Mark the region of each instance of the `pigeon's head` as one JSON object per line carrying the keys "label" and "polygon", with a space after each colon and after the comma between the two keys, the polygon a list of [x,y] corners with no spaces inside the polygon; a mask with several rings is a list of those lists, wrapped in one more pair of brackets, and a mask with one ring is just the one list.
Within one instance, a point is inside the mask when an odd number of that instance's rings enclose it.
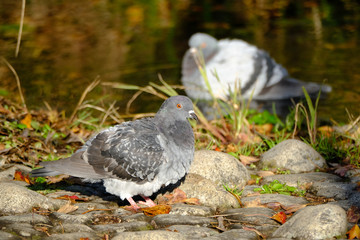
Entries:
{"label": "pigeon's head", "polygon": [[203,33],[196,33],[192,35],[189,40],[189,45],[191,49],[196,49],[202,52],[203,55],[205,59],[207,59],[218,50],[218,41],[213,37],[207,34]]}
{"label": "pigeon's head", "polygon": [[169,97],[161,106],[157,114],[155,115],[158,117],[164,117],[168,118],[171,117],[177,120],[196,119],[194,120],[198,121],[198,118],[194,111],[193,104],[191,100],[187,97],[185,96],[179,95],[177,96]]}

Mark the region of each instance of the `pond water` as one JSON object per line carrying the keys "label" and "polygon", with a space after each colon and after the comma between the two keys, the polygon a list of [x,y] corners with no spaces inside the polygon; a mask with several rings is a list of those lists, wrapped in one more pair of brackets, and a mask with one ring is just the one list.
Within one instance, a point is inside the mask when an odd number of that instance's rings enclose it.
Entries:
{"label": "pond water", "polygon": [[[158,82],[159,73],[167,83],[180,84],[181,59],[187,48],[188,38],[195,32],[206,32],[218,38],[239,38],[268,51],[275,60],[285,66],[292,76],[301,80],[321,83],[325,81],[333,87],[333,91],[320,105],[319,113],[322,118],[346,122],[348,118],[345,108],[356,117],[360,114],[360,51],[359,43],[360,5],[357,0],[318,1],[287,0],[237,1],[220,1],[210,0],[198,1],[182,0],[178,1],[162,0],[136,1],[124,0],[110,0],[75,1],[67,0],[27,1],[19,55],[15,58],[15,51],[21,12],[21,1],[4,0],[0,2],[0,54],[13,66],[20,78],[27,105],[31,109],[44,108],[45,101],[53,108],[64,111],[70,115],[86,86],[99,76],[102,82],[117,82],[144,86],[151,82]],[[98,86],[86,98],[101,101],[106,105],[115,100],[120,108],[119,112],[125,112],[124,107],[135,91],[114,89],[107,86]],[[5,64],[0,62],[0,93],[20,102],[14,77]],[[144,93],[132,106],[131,112],[156,111],[162,100]]]}

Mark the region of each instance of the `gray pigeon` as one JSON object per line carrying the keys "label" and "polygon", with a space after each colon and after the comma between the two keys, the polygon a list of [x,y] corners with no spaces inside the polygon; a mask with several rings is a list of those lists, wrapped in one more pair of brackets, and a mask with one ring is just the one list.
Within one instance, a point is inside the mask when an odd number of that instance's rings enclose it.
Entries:
{"label": "gray pigeon", "polygon": [[51,176],[65,174],[82,178],[89,182],[97,182],[102,180],[107,192],[128,200],[134,210],[140,209],[131,197],[139,195],[145,199],[148,206],[155,206],[154,202],[148,197],[163,187],[175,183],[187,174],[194,157],[194,134],[188,119],[197,119],[191,100],[185,96],[174,96],[167,99],[162,105],[154,118],[145,118],[133,121],[125,122],[102,131],[88,141],[75,153],[71,157],[51,162],[43,162],[39,164],[45,168],[33,170],[31,176]]}
{"label": "gray pigeon", "polygon": [[[196,61],[199,61],[199,54],[202,52],[205,62],[207,74],[210,86],[215,96],[220,99],[227,99],[230,95],[229,91],[235,91],[235,83],[241,91],[241,94],[246,100],[252,96],[252,100],[267,101],[275,101],[293,98],[301,98],[303,95],[302,85],[306,89],[311,96],[316,96],[320,89],[323,93],[327,93],[331,91],[331,87],[326,85],[320,85],[316,83],[300,81],[290,77],[286,69],[270,57],[268,53],[244,41],[238,39],[230,40],[229,39],[217,40],[208,34],[202,33],[195,33],[189,40],[190,49],[186,53],[183,59],[182,66],[182,82],[189,97],[193,99],[206,100],[212,100],[205,82],[198,69]],[[219,79],[214,76],[215,70]]]}

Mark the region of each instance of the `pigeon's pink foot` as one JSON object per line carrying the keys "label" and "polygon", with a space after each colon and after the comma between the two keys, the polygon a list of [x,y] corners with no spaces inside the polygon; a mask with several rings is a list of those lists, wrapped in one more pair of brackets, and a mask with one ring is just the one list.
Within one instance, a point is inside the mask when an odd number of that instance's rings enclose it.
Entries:
{"label": "pigeon's pink foot", "polygon": [[157,205],[148,197],[141,195],[142,197],[145,201],[146,202],[142,201],[139,201],[139,203],[143,204],[149,207],[153,207]]}
{"label": "pigeon's pink foot", "polygon": [[136,203],[131,197],[128,198],[126,198],[131,205],[131,207],[130,208],[134,210],[136,213],[140,208]]}

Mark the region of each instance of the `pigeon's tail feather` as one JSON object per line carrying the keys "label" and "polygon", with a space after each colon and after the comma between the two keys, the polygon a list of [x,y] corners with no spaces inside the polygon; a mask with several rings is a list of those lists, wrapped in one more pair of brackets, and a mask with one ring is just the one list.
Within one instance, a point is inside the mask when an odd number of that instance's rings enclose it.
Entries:
{"label": "pigeon's tail feather", "polygon": [[44,168],[33,170],[30,174],[35,177],[40,176],[52,176],[62,174],[66,174],[71,176],[89,179],[101,179],[107,176],[99,174],[94,170],[93,166],[89,165],[86,161],[84,161],[82,157],[83,152],[77,152],[71,156],[71,157],[54,161],[41,162],[40,165],[44,167]]}
{"label": "pigeon's tail feather", "polygon": [[39,168],[41,169],[36,169],[31,171],[31,177],[39,177],[50,176],[54,176],[62,174],[62,173],[55,171],[50,170],[46,168]]}

